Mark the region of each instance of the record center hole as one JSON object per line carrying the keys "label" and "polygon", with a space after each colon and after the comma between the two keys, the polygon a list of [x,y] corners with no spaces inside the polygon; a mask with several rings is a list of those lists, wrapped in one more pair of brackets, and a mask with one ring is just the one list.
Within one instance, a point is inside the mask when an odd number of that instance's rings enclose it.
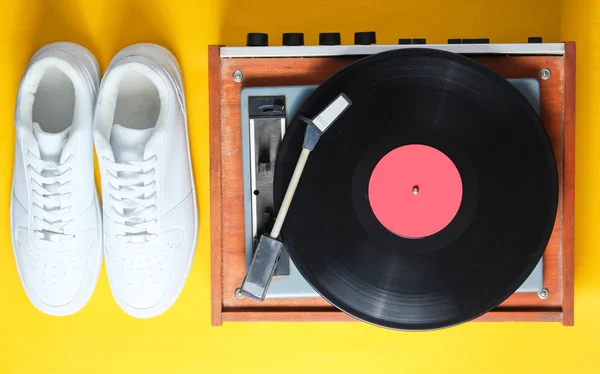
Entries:
{"label": "record center hole", "polygon": [[412,193],[415,195],[418,195],[419,191],[419,187],[418,185],[414,185],[412,189]]}
{"label": "record center hole", "polygon": [[258,196],[260,192],[258,190],[254,190],[254,192],[253,192],[255,196]]}

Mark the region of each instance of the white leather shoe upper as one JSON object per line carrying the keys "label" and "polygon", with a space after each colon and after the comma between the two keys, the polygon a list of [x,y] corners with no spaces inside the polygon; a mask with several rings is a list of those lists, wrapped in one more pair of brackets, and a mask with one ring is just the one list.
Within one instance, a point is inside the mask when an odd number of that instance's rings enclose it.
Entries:
{"label": "white leather shoe upper", "polygon": [[23,77],[18,95],[15,114],[16,140],[11,203],[11,230],[15,257],[20,277],[27,295],[34,305],[43,312],[54,315],[66,315],[74,313],[85,305],[93,293],[101,265],[102,253],[100,211],[94,182],[92,125],[99,70],[96,60],[88,50],[71,43],[54,43],[41,48],[32,58]]}
{"label": "white leather shoe upper", "polygon": [[156,45],[142,44],[129,47],[118,53],[109,65],[100,88],[94,124],[94,139],[100,166],[103,195],[104,233],[104,248],[110,286],[117,303],[130,315],[142,318],[152,317],[165,311],[174,303],[182,289],[190,269],[196,244],[197,230],[197,212],[188,141],[185,102],[179,67],[173,55],[165,49]]}

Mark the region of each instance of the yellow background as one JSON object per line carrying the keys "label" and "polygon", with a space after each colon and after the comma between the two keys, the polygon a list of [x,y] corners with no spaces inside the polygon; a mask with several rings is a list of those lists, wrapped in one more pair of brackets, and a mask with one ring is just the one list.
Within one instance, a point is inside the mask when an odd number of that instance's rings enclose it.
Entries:
{"label": "yellow background", "polygon": [[[527,372],[600,373],[600,175],[600,115],[594,104],[600,103],[600,2],[595,0],[565,1],[552,0],[376,1],[281,0],[237,1],[164,0],[16,1],[1,0],[0,11],[0,204],[0,373],[173,372],[299,372],[502,373]],[[494,42],[521,42],[529,36],[543,36],[545,41],[576,40],[577,44],[577,133],[575,327],[569,329],[558,324],[471,323],[446,330],[424,333],[408,333],[389,331],[360,323],[316,324],[254,324],[230,323],[220,327],[210,327],[209,296],[209,210],[207,60],[207,44],[243,45],[246,31],[269,31],[272,43],[280,43],[281,31],[302,31],[307,33],[307,43],[315,45],[319,31],[341,31],[344,43],[351,43],[354,31],[376,29],[379,43],[394,43],[398,37],[426,37],[430,43],[443,43],[448,37],[489,37]],[[103,70],[117,50],[136,42],[157,42],[171,49],[181,62],[187,94],[192,152],[200,211],[201,226],[196,258],[188,282],[178,302],[166,314],[151,320],[136,320],[123,313],[113,300],[103,271],[93,298],[82,312],[67,318],[48,317],[35,310],[26,297],[19,281],[12,253],[9,226],[9,208],[14,142],[13,110],[19,80],[32,53],[47,42],[67,40],[82,44],[94,52]]]}

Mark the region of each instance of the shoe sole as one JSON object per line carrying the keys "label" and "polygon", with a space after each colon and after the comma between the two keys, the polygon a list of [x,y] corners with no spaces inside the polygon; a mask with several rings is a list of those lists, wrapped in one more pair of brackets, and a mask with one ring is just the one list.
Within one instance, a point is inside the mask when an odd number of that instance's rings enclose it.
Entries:
{"label": "shoe sole", "polygon": [[[92,277],[82,283],[82,287],[78,291],[72,300],[67,304],[59,306],[54,306],[44,303],[28,286],[18,265],[16,248],[15,243],[13,218],[14,192],[14,176],[11,191],[10,216],[11,236],[12,246],[18,273],[25,292],[28,298],[37,309],[46,314],[54,316],[67,316],[75,313],[79,311],[88,303],[92,296],[98,280],[102,263],[102,235],[100,206],[97,191],[96,189],[93,204],[95,205],[97,217],[100,226],[97,235],[97,245],[101,246],[97,253],[97,257],[89,260],[93,260],[95,265]],[[96,97],[100,71],[98,63],[93,54],[87,49],[79,45],[68,42],[57,42],[48,44],[36,51],[30,60],[29,65],[45,55],[50,55],[55,51],[65,52],[72,56],[79,64],[80,69],[84,74],[93,96],[94,102]]]}
{"label": "shoe sole", "polygon": [[[135,308],[128,304],[120,301],[115,296],[115,300],[121,309],[131,316],[138,318],[151,318],[160,315],[169,309],[178,299],[184,287],[190,272],[194,257],[198,234],[198,209],[195,188],[194,176],[192,167],[185,96],[181,70],[178,62],[174,55],[167,49],[159,45],[148,43],[142,43],[129,46],[117,53],[110,63],[107,72],[119,61],[130,56],[140,56],[148,58],[157,63],[164,68],[171,67],[166,72],[169,77],[174,80],[174,85],[181,96],[184,116],[186,139],[188,146],[188,162],[191,179],[195,226],[193,244],[193,249],[190,254],[182,282],[175,293],[171,295],[166,294],[157,304],[149,308]],[[174,78],[172,72],[175,74]]]}

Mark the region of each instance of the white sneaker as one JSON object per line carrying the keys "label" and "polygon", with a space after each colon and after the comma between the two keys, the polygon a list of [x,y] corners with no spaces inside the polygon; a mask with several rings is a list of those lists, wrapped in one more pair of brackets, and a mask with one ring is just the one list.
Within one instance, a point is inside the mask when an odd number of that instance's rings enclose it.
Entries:
{"label": "white sneaker", "polygon": [[183,288],[192,263],[197,237],[197,211],[188,140],[185,101],[180,70],[175,57],[166,49],[157,45],[139,44],[124,49],[113,58],[105,74],[100,88],[94,125],[94,138],[100,166],[103,197],[104,247],[109,282],[116,301],[123,310],[134,317],[149,318],[165,312],[175,301]]}
{"label": "white sneaker", "polygon": [[50,315],[70,315],[83,308],[93,293],[101,266],[102,254],[100,211],[94,180],[92,125],[99,70],[96,59],[86,48],[70,43],[54,43],[44,47],[34,54],[23,77],[18,94],[15,114],[16,140],[11,203],[11,229],[13,248],[19,274],[27,296],[38,309]]}

